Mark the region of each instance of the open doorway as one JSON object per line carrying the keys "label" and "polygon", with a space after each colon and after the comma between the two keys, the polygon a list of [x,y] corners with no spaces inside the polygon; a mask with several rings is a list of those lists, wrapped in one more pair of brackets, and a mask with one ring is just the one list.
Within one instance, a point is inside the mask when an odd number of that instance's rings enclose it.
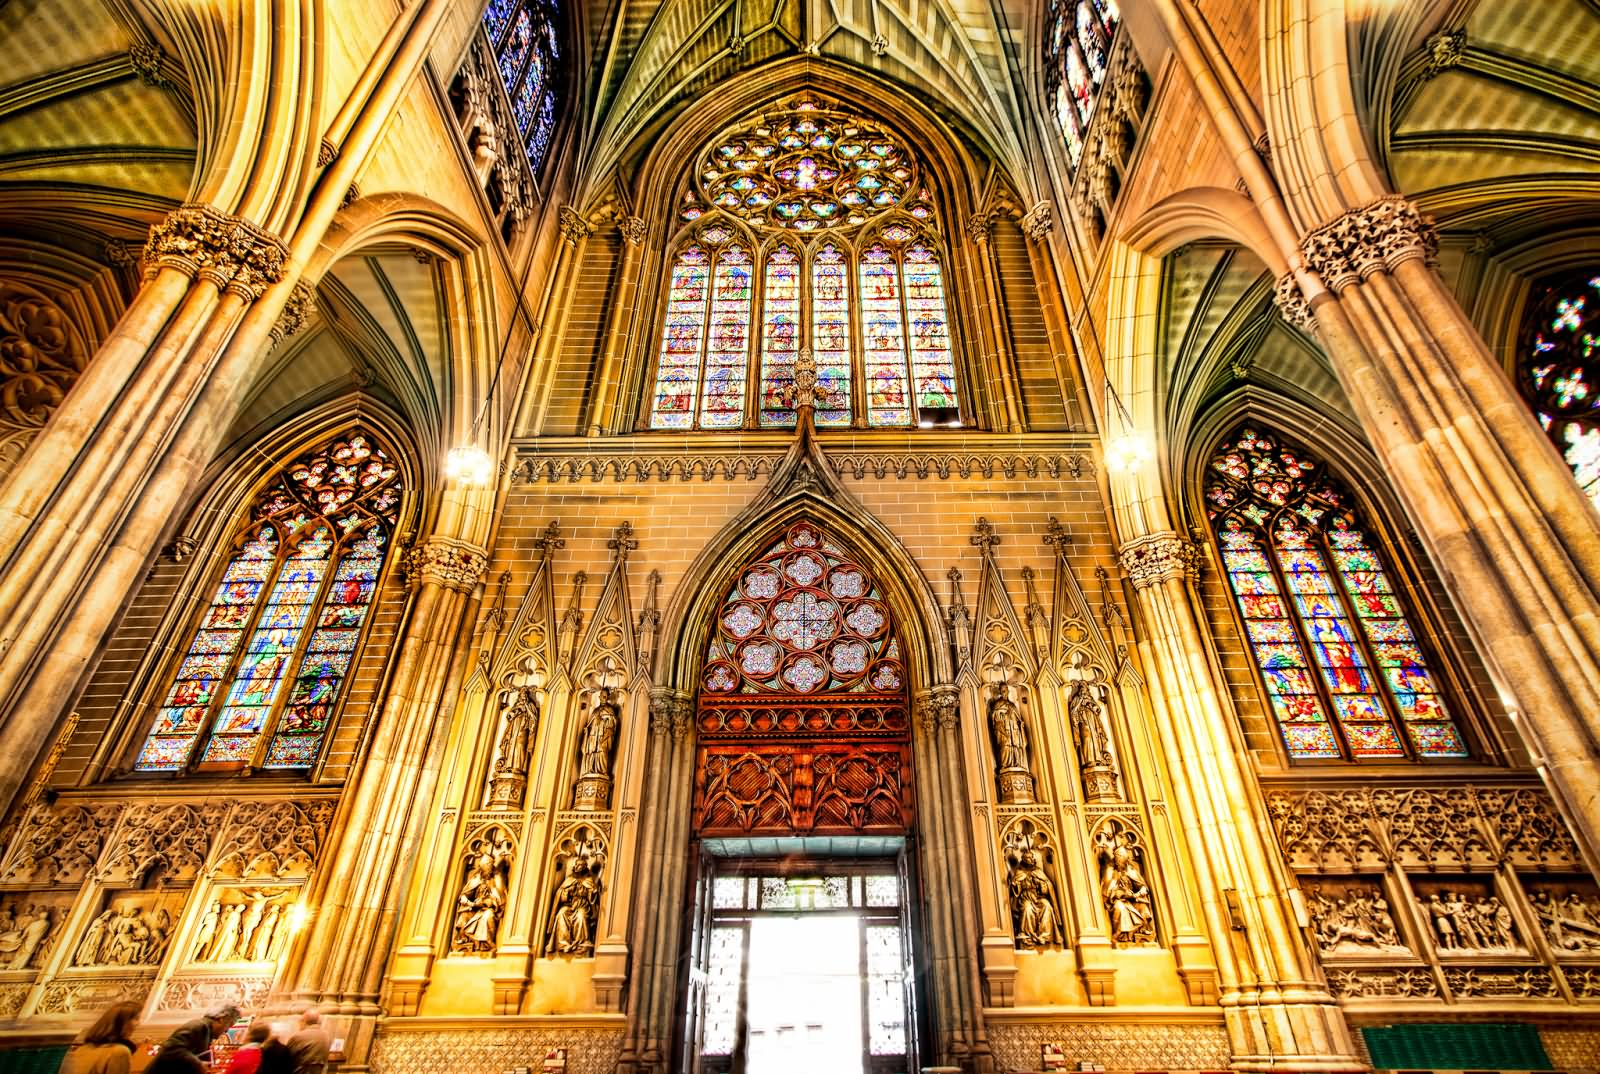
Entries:
{"label": "open doorway", "polygon": [[746,868],[734,875],[715,875],[717,865],[732,864],[705,859],[709,882],[702,884],[702,926],[690,975],[690,1070],[703,1074],[897,1074],[914,1070],[914,1001],[902,878],[894,863],[852,863],[849,870],[821,862],[816,870]]}

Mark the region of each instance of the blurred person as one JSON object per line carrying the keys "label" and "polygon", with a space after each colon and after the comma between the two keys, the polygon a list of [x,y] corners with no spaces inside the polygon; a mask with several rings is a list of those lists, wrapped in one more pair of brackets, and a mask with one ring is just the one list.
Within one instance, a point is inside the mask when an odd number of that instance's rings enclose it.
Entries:
{"label": "blurred person", "polygon": [[135,1047],[130,1037],[137,1024],[141,1004],[125,1001],[110,1006],[82,1033],[61,1068],[61,1074],[129,1074],[132,1055]]}

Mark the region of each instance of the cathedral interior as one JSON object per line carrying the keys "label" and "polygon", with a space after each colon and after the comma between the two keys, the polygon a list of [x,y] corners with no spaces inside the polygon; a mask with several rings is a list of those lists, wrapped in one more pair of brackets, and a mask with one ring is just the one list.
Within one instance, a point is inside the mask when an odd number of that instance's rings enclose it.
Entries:
{"label": "cathedral interior", "polygon": [[393,1074],[1000,1074],[1054,1070],[1308,1072],[1600,1070],[1600,2],[1563,0],[0,0],[0,1062],[51,1061],[109,1004],[139,1003],[141,1043],[226,1002],[256,1017],[320,1010],[341,1070]]}

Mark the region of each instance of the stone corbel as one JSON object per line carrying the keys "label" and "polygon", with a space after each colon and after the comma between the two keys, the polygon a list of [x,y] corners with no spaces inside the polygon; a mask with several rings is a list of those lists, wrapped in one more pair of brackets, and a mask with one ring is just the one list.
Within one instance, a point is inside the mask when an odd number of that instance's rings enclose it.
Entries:
{"label": "stone corbel", "polygon": [[431,582],[444,588],[468,594],[481,580],[486,570],[488,561],[487,553],[478,546],[452,538],[432,537],[421,542],[406,555],[405,568],[408,584],[414,587]]}
{"label": "stone corbel", "polygon": [[1140,536],[1123,545],[1119,553],[1120,563],[1137,590],[1170,580],[1198,578],[1200,555],[1199,546],[1174,532],[1168,532]]}
{"label": "stone corbel", "polygon": [[271,346],[275,347],[302,330],[316,311],[315,290],[303,280],[295,284],[277,320],[270,330]]}

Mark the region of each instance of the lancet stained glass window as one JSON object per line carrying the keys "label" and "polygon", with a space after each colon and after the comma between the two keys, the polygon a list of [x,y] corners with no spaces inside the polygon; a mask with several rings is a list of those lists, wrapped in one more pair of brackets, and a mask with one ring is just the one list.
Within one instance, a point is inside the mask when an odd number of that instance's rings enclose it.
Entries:
{"label": "lancet stained glass window", "polygon": [[1088,125],[1093,113],[1096,95],[1106,76],[1111,44],[1120,21],[1120,12],[1114,0],[1051,0],[1046,22],[1045,52],[1046,96],[1068,150],[1070,164],[1075,168],[1082,157]]}
{"label": "lancet stained glass window", "polygon": [[1399,593],[1347,490],[1326,472],[1326,466],[1296,445],[1247,425],[1225,441],[1210,462],[1205,495],[1228,578],[1244,621],[1246,637],[1264,681],[1288,754],[1298,760],[1394,760],[1466,758],[1468,751],[1402,605]]}
{"label": "lancet stained glass window", "polygon": [[1519,388],[1593,504],[1600,508],[1600,271],[1590,271],[1535,287],[1524,322],[1518,376]]}
{"label": "lancet stained glass window", "polygon": [[700,157],[680,204],[679,221],[687,226],[674,255],[649,425],[653,429],[792,427],[796,419],[787,397],[796,359],[807,350],[816,363],[822,395],[813,417],[818,426],[960,425],[961,421],[946,281],[931,195],[921,181],[916,155],[898,138],[872,122],[804,96],[720,136]]}
{"label": "lancet stained glass window", "polygon": [[491,0],[483,14],[483,28],[495,52],[497,66],[532,168],[537,172],[547,152],[554,123],[560,46],[556,28],[557,8],[554,0]]}
{"label": "lancet stained glass window", "polygon": [[134,765],[139,772],[179,771],[193,764],[200,769],[223,770],[251,766],[273,769],[307,768],[314,764],[351,667],[395,522],[400,500],[399,470],[371,435],[357,429],[304,456],[275,477],[255,503]]}

